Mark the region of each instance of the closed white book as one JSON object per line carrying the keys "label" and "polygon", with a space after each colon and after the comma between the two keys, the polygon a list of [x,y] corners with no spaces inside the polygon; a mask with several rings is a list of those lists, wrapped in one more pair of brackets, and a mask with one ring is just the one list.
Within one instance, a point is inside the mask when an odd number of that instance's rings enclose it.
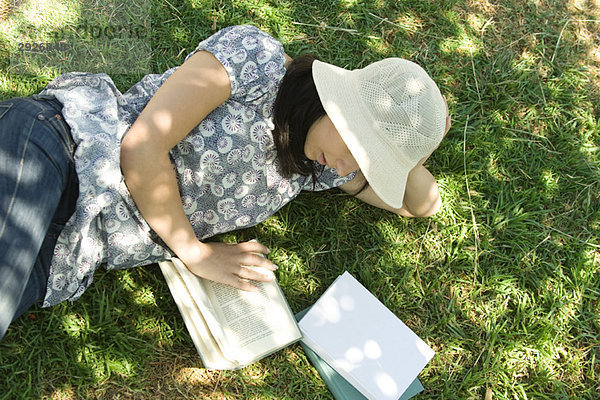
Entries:
{"label": "closed white book", "polygon": [[346,272],[339,276],[300,321],[299,325],[303,335],[302,342],[324,360],[368,399],[375,400],[398,400],[435,354],[433,350],[350,274]]}

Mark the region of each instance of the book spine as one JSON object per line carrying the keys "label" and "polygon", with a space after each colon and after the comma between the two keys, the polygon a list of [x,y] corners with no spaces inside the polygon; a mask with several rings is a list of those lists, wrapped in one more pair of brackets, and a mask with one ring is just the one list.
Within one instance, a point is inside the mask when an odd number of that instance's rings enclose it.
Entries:
{"label": "book spine", "polygon": [[303,337],[302,342],[312,350],[335,370],[348,382],[363,395],[366,399],[371,400],[378,400],[371,395],[364,387],[345,370],[337,367],[328,356],[327,352],[314,342],[306,332],[303,332]]}

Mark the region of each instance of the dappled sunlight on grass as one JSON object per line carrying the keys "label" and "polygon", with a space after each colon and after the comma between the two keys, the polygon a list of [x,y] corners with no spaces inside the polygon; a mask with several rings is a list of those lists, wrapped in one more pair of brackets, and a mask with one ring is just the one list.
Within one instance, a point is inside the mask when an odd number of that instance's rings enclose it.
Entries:
{"label": "dappled sunlight on grass", "polygon": [[466,3],[468,9],[470,10],[477,11],[482,13],[491,14],[495,13],[497,5],[487,0],[467,0]]}
{"label": "dappled sunlight on grass", "polygon": [[511,180],[511,177],[500,171],[499,166],[503,165],[497,158],[496,154],[490,154],[489,157],[488,167],[488,171],[492,177],[499,181],[503,181],[508,182]]}
{"label": "dappled sunlight on grass", "polygon": [[220,373],[216,371],[211,371],[203,368],[195,367],[181,367],[178,371],[174,371],[174,375],[173,377],[174,381],[181,385],[207,385],[215,382],[215,377],[219,377]]}
{"label": "dappled sunlight on grass", "polygon": [[554,196],[558,194],[560,188],[559,185],[559,176],[550,170],[546,170],[541,172],[541,185],[545,190],[548,196]]}
{"label": "dappled sunlight on grass", "polygon": [[69,335],[74,338],[79,338],[83,331],[84,331],[89,327],[87,322],[81,315],[73,314],[68,314],[61,318],[62,322],[62,326],[65,332]]}
{"label": "dappled sunlight on grass", "polygon": [[46,1],[39,0],[33,1],[30,0],[21,2],[11,2],[19,5],[15,8],[12,3],[7,18],[0,20],[0,32],[3,37],[21,41],[26,40],[47,40],[51,38],[47,35],[53,30],[51,29],[63,25],[77,23],[80,13],[80,3],[76,1],[44,0]]}
{"label": "dappled sunlight on grass", "polygon": [[37,33],[45,33],[44,28],[51,26],[56,26],[57,24],[75,23],[78,19],[80,14],[80,3],[75,1],[47,0],[28,0],[20,3],[18,13],[24,19],[21,21],[29,25],[27,28],[37,28]]}
{"label": "dappled sunlight on grass", "polygon": [[441,51],[448,54],[456,52],[463,55],[473,55],[479,53],[482,48],[482,45],[479,39],[469,35],[465,32],[462,32],[461,35],[455,38],[449,38],[442,42],[441,47]]}
{"label": "dappled sunlight on grass", "polygon": [[68,24],[76,24],[80,8],[76,2],[52,1],[41,1],[36,1],[11,2],[6,18],[0,19],[0,34],[6,53],[6,59],[10,60],[11,66],[16,72],[22,72],[25,68],[32,76],[43,77],[48,80],[58,75],[58,70],[54,62],[36,62],[28,63],[24,58],[30,58],[30,54],[22,52],[23,46],[41,43],[55,43],[52,33],[61,26]]}
{"label": "dappled sunlight on grass", "polygon": [[408,14],[404,14],[399,16],[395,22],[401,29],[407,32],[412,33],[422,30],[423,26],[423,21],[418,18],[414,15]]}
{"label": "dappled sunlight on grass", "polygon": [[240,372],[244,379],[250,382],[255,385],[260,385],[265,383],[266,377],[273,371],[269,371],[267,366],[262,363],[255,363],[250,365],[242,370]]}
{"label": "dappled sunlight on grass", "polygon": [[360,0],[340,0],[340,4],[345,7],[354,7],[358,5]]}
{"label": "dappled sunlight on grass", "polygon": [[392,220],[388,219],[383,219],[376,222],[375,226],[376,226],[383,239],[389,243],[393,243],[397,244],[401,243],[412,242],[415,238],[413,232],[406,232],[402,229],[395,225]]}
{"label": "dappled sunlight on grass", "polygon": [[69,385],[64,386],[66,387],[56,389],[50,396],[49,399],[52,400],[73,400],[77,398],[75,391],[73,387]]}
{"label": "dappled sunlight on grass", "polygon": [[10,1],[9,10],[5,18],[0,19],[0,41],[3,45],[2,50],[7,52],[4,61],[8,63],[10,72],[48,81],[62,73],[73,71],[118,73],[135,75],[141,71],[147,71],[147,60],[142,55],[147,56],[150,51],[150,26],[149,5],[151,0],[135,0],[131,2],[111,2],[101,1],[95,2],[75,0],[54,0],[50,1],[27,0],[23,1]]}
{"label": "dappled sunlight on grass", "polygon": [[481,35],[484,34],[485,30],[489,25],[493,19],[486,18],[486,16],[479,14],[474,14],[472,13],[467,16],[467,21],[470,27]]}
{"label": "dappled sunlight on grass", "polygon": [[153,293],[151,288],[144,288],[133,293],[133,298],[135,302],[141,305],[150,306],[156,306],[156,300]]}
{"label": "dappled sunlight on grass", "polygon": [[378,37],[372,36],[371,35],[368,39],[368,45],[373,49],[379,53],[387,55],[390,51],[390,44],[386,41]]}

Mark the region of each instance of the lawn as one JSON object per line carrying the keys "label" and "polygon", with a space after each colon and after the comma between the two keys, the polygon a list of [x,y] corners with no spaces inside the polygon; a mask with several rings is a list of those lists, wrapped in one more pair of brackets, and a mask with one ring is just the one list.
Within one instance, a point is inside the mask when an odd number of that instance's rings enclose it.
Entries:
{"label": "lawn", "polygon": [[[294,312],[312,304],[337,276],[347,269],[436,351],[436,355],[419,377],[426,389],[417,399],[600,399],[600,2],[596,0],[243,0],[237,1],[133,0],[131,9],[109,21],[136,21],[143,29],[129,40],[129,51],[105,50],[107,64],[74,52],[69,56],[84,67],[105,69],[123,92],[147,73],[157,73],[179,64],[199,41],[224,26],[245,23],[256,25],[281,40],[291,57],[307,51],[342,67],[357,68],[384,57],[399,56],[420,63],[439,84],[447,98],[453,123],[450,133],[427,163],[442,188],[443,209],[433,217],[416,220],[401,218],[373,208],[338,191],[303,194],[260,226],[215,238],[222,241],[257,239],[272,248],[271,257],[280,267],[276,275]],[[297,344],[237,372],[221,372],[204,370],[157,265],[95,275],[95,282],[79,301],[46,309],[34,308],[12,325],[0,346],[0,399],[178,399],[329,399],[333,398]],[[26,40],[49,43],[48,32],[102,20],[102,11],[85,11],[81,1],[22,1],[19,9],[12,0],[0,1],[0,98],[38,93],[58,72],[59,63],[47,62],[27,70],[17,48]],[[91,34],[76,46],[101,49],[101,41]]]}

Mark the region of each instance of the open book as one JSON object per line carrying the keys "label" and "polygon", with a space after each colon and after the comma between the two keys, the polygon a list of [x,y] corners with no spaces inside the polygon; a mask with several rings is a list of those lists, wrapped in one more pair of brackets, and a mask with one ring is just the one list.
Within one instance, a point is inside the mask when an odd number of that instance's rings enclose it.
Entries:
{"label": "open book", "polygon": [[[175,258],[170,261],[160,262],[159,265],[205,368],[212,369],[237,369],[259,360],[286,346],[299,340],[302,336],[300,332],[294,316],[276,280],[269,282],[252,282],[260,288],[260,292],[250,292],[237,289],[231,286],[200,278],[189,271],[179,259]],[[264,272],[273,273],[265,269]]]}
{"label": "open book", "polygon": [[303,335],[302,342],[312,350],[365,397],[371,400],[398,400],[414,382],[420,372],[434,355],[434,351],[351,275],[346,272],[337,278],[334,282],[300,320],[299,325]]}

